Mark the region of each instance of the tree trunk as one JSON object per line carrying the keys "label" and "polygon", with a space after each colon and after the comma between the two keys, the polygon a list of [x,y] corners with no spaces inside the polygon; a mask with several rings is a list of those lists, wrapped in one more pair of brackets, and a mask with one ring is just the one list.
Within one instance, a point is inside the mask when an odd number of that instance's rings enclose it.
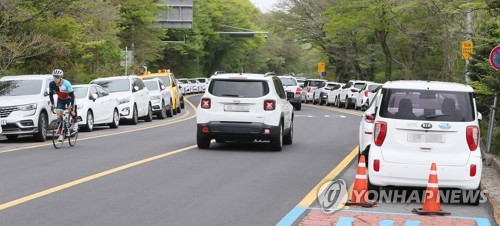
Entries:
{"label": "tree trunk", "polygon": [[376,37],[378,38],[379,42],[381,45],[385,58],[385,75],[386,81],[390,81],[391,80],[392,68],[392,56],[389,48],[387,44],[387,39],[388,31],[384,30],[375,30]]}

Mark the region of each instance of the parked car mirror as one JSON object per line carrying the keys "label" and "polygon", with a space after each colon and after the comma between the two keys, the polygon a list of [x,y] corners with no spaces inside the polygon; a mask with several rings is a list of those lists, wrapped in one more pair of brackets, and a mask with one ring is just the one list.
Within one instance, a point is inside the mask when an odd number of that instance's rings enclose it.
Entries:
{"label": "parked car mirror", "polygon": [[369,106],[368,102],[367,102],[363,103],[363,105],[361,106],[361,110],[364,111],[366,111],[369,107]]}
{"label": "parked car mirror", "polygon": [[92,94],[91,99],[92,100],[96,101],[94,100],[98,99],[98,95],[96,94]]}
{"label": "parked car mirror", "polygon": [[134,92],[139,90],[139,87],[138,86],[134,86],[133,88]]}
{"label": "parked car mirror", "polygon": [[48,96],[50,93],[50,88],[47,88],[44,93],[44,96]]}
{"label": "parked car mirror", "polygon": [[478,111],[477,117],[480,122],[482,119],[482,114],[479,112]]}

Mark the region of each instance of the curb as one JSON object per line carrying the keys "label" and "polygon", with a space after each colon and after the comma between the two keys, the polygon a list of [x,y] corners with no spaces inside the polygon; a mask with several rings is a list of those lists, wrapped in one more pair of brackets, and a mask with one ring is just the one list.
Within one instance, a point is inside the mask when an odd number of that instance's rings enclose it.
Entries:
{"label": "curb", "polygon": [[[496,174],[500,175],[500,157],[497,156],[493,154],[487,153],[486,154],[483,150],[482,152],[483,160],[483,167],[485,167],[492,168],[496,173]],[[492,197],[490,194],[486,193],[486,195],[492,206],[494,221],[495,219],[497,225],[500,225],[500,201],[496,199],[500,198],[498,197]]]}
{"label": "curb", "polygon": [[484,162],[485,165],[490,166],[494,169],[495,169],[497,173],[500,173],[500,157],[496,156],[492,154],[483,152],[483,157],[485,161]]}

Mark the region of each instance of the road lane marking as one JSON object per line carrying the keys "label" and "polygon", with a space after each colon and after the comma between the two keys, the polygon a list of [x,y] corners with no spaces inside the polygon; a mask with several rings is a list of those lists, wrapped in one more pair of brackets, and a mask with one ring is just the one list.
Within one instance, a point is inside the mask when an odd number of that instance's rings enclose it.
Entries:
{"label": "road lane marking", "polygon": [[321,185],[336,178],[351,162],[358,154],[358,150],[359,146],[357,146],[329,173],[302,199],[296,207],[295,207],[277,223],[278,226],[282,226],[289,225],[293,224],[297,219],[316,199],[318,193],[322,193],[322,191],[319,191]]}
{"label": "road lane marking", "polygon": [[331,111],[344,113],[347,114],[358,116],[362,116],[363,114],[359,112],[354,112],[337,108],[331,107],[327,107],[311,105],[307,105],[305,106],[310,107],[320,109]]}
{"label": "road lane marking", "polygon": [[[100,138],[117,135],[123,134],[140,131],[164,126],[168,125],[185,121],[193,118],[196,117],[196,107],[189,100],[185,100],[193,109],[195,113],[195,114],[187,118],[186,118],[189,114],[190,112],[188,108],[185,113],[185,114],[168,122],[163,123],[151,126],[128,130],[119,132],[106,134],[87,137],[79,139],[79,141],[83,141],[93,139]],[[43,144],[24,147],[17,148],[1,151],[0,150],[0,154],[5,153],[13,152],[17,151],[30,149],[53,145],[50,142],[46,141],[47,142]]]}
{"label": "road lane marking", "polygon": [[198,145],[192,145],[187,147],[186,147],[165,153],[134,162],[127,164],[105,171],[95,174],[76,180],[67,183],[51,188],[41,191],[37,193],[20,198],[0,205],[0,211],[35,199],[66,189],[87,182],[118,172],[159,159],[176,154],[195,148]]}

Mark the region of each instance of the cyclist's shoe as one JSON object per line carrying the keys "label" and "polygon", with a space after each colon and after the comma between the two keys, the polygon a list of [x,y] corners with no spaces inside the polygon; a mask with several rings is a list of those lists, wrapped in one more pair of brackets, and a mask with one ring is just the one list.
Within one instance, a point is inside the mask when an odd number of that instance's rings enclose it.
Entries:
{"label": "cyclist's shoe", "polygon": [[64,138],[65,137],[61,134],[60,136],[59,134],[58,141],[61,142],[62,142]]}
{"label": "cyclist's shoe", "polygon": [[79,132],[78,131],[78,125],[73,125],[73,130],[72,128],[73,133]]}

